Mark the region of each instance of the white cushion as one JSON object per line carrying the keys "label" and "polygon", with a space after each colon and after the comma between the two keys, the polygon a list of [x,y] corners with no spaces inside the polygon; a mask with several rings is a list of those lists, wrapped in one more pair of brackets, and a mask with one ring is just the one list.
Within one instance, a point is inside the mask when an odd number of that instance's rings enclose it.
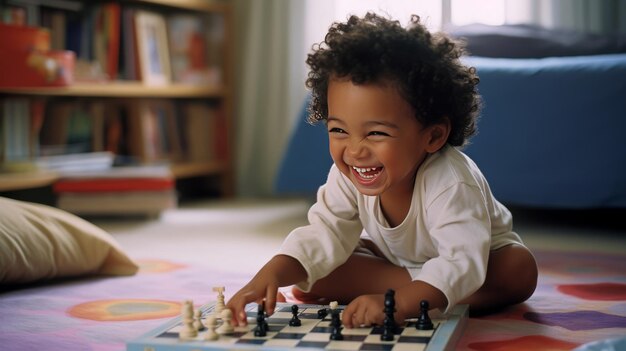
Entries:
{"label": "white cushion", "polygon": [[18,201],[0,197],[0,284],[11,284],[24,283],[61,277],[67,277],[91,274],[106,275],[131,275],[137,272],[138,267],[123,251],[115,240],[110,234],[90,223],[70,213],[48,206]]}

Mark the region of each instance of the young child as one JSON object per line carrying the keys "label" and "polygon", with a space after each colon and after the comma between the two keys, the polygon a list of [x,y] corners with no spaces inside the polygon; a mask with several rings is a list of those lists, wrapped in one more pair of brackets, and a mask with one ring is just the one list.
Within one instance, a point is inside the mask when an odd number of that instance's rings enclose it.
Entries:
{"label": "young child", "polygon": [[459,58],[463,51],[443,35],[431,35],[414,15],[408,28],[374,14],[368,14],[361,18],[352,15],[346,23],[335,23],[307,60],[311,69],[306,84],[312,91],[310,121],[323,121],[328,127],[330,152],[334,163],[308,214],[310,224],[292,231],[277,254],[226,305],[233,310],[234,322],[245,326],[244,304],[264,300],[269,314],[274,311],[278,287],[294,285],[293,292],[297,299],[310,303],[327,303],[333,300],[346,305],[341,321],[348,328],[383,323],[384,293],[390,288],[395,290],[397,322],[419,315],[420,300],[427,299],[431,308],[448,310],[458,303],[468,304],[474,312],[484,312],[525,301],[534,291],[538,279],[535,258],[512,230],[512,217],[509,211],[494,198],[485,179],[474,162],[456,148],[464,145],[474,132],[479,106],[475,69],[462,66]]}

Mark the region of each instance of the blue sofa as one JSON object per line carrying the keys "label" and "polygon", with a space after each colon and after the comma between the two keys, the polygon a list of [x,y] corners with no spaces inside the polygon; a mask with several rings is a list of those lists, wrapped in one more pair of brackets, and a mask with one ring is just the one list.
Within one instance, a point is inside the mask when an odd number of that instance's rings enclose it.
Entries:
{"label": "blue sofa", "polygon": [[[505,204],[547,208],[626,208],[626,54],[609,54],[532,59],[477,57],[465,57],[467,64],[476,67],[480,79],[479,90],[483,98],[484,106],[478,126],[478,133],[464,151],[477,163],[487,178],[496,197]],[[306,113],[304,106],[292,135],[276,180],[276,193],[281,194],[313,194],[324,181],[332,161],[328,153],[326,129],[323,125],[312,126],[305,123]]]}

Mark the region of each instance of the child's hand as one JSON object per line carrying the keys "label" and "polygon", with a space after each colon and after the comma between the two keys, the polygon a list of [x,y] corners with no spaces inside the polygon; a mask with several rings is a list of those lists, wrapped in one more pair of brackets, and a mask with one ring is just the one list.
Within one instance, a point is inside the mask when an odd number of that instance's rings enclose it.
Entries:
{"label": "child's hand", "polygon": [[234,295],[227,303],[227,308],[231,309],[233,318],[233,324],[241,326],[247,325],[247,319],[245,311],[245,305],[252,302],[260,303],[265,299],[265,312],[269,315],[273,314],[275,309],[277,292],[279,287],[291,285],[306,279],[306,272],[297,260],[287,256],[281,255],[277,255],[272,258],[255,276],[251,281]]}
{"label": "child's hand", "polygon": [[[356,298],[351,303],[347,305],[343,312],[342,319],[343,325],[348,328],[355,328],[363,326],[379,325],[383,325],[385,317],[384,308],[384,294],[375,294],[371,295],[363,295]],[[397,321],[402,321],[405,319],[404,314],[400,311],[396,311],[393,318]]]}
{"label": "child's hand", "polygon": [[261,303],[265,299],[265,310],[268,315],[272,314],[274,310],[276,302],[276,297],[278,289],[277,281],[267,274],[260,274],[264,272],[261,271],[245,286],[240,290],[228,301],[227,306],[232,312],[234,326],[235,325],[243,326],[247,325],[247,318],[245,310],[246,304],[253,302]]}

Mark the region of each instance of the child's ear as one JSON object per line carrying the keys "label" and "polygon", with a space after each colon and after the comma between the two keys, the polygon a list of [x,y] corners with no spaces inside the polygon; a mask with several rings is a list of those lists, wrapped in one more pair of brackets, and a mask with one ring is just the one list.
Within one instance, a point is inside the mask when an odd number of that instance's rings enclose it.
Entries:
{"label": "child's ear", "polygon": [[445,118],[443,122],[432,125],[428,127],[428,132],[429,140],[426,147],[426,151],[429,153],[434,153],[440,149],[446,144],[451,128],[449,119]]}

